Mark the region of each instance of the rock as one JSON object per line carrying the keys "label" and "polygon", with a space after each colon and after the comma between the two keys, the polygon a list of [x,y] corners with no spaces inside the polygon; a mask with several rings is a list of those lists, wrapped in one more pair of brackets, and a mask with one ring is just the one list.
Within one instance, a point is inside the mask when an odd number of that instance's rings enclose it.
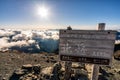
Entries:
{"label": "rock", "polygon": [[115,75],[112,73],[108,73],[108,75],[113,75],[111,76]]}
{"label": "rock", "polygon": [[27,77],[23,80],[32,80],[32,77]]}
{"label": "rock", "polygon": [[48,64],[50,62],[48,58],[46,61]]}
{"label": "rock", "polygon": [[52,56],[48,57],[49,58],[45,61],[47,62],[56,63],[57,61],[53,58],[55,57]]}
{"label": "rock", "polygon": [[60,80],[59,75],[57,74],[52,74],[50,80]]}
{"label": "rock", "polygon": [[47,68],[43,68],[41,71],[42,76],[44,74],[48,74],[49,76],[52,72],[53,67],[45,67]]}
{"label": "rock", "polygon": [[22,68],[23,69],[29,70],[27,71],[30,72],[32,71],[32,67],[34,67],[30,64],[25,64],[27,65],[23,65]]}
{"label": "rock", "polygon": [[32,77],[32,75],[34,74],[30,73],[29,72],[28,77]]}
{"label": "rock", "polygon": [[39,64],[35,65],[33,67],[34,74],[39,74],[41,69],[41,65]]}
{"label": "rock", "polygon": [[36,75],[32,74],[27,74],[19,78],[19,80],[39,80],[39,79]]}
{"label": "rock", "polygon": [[50,59],[53,60],[54,60],[54,57],[51,56]]}
{"label": "rock", "polygon": [[116,72],[119,74],[120,74],[120,71]]}
{"label": "rock", "polygon": [[63,66],[59,63],[55,63],[57,64],[54,64],[52,73],[51,80],[60,80],[59,75],[61,74],[59,74],[62,67]]}
{"label": "rock", "polygon": [[19,79],[19,80],[23,80],[24,76],[21,76]]}
{"label": "rock", "polygon": [[37,59],[35,59],[34,62],[37,62]]}
{"label": "rock", "polygon": [[[114,54],[114,58],[120,60],[120,50],[117,50]],[[119,43],[119,45],[120,45],[120,44]]]}
{"label": "rock", "polygon": [[56,63],[58,61],[54,60],[50,60],[51,63]]}
{"label": "rock", "polygon": [[6,80],[5,76],[4,78],[3,76],[2,80]]}
{"label": "rock", "polygon": [[84,64],[76,63],[72,63],[72,68],[79,68],[80,69],[85,67]]}
{"label": "rock", "polygon": [[50,77],[52,73],[53,67],[45,67],[47,68],[43,68],[41,71],[41,78],[40,76],[41,80],[46,80],[46,79],[50,80]]}
{"label": "rock", "polygon": [[21,76],[27,73],[28,72],[24,69],[18,69],[14,71],[14,74]]}
{"label": "rock", "polygon": [[86,70],[80,69],[75,69],[74,74],[75,74],[82,75],[80,74],[87,75],[88,74]]}
{"label": "rock", "polygon": [[10,78],[9,80],[20,80],[18,79],[22,80],[23,80],[23,79],[22,75],[23,77],[27,72],[27,70],[23,69],[18,69],[16,70],[15,70],[13,74]]}
{"label": "rock", "polygon": [[45,56],[41,56],[41,58],[45,59],[46,57]]}
{"label": "rock", "polygon": [[46,74],[44,74],[43,79],[44,80],[50,80],[50,75]]}
{"label": "rock", "polygon": [[2,80],[2,75],[0,73],[0,80]]}
{"label": "rock", "polygon": [[93,65],[91,64],[85,64],[85,70],[86,70],[91,73],[92,69],[93,69]]}
{"label": "rock", "polygon": [[53,67],[53,73],[57,72],[58,71],[62,68],[62,65],[59,63],[55,63]]}
{"label": "rock", "polygon": [[37,80],[38,78],[36,75],[32,75],[32,80]]}
{"label": "rock", "polygon": [[75,76],[75,80],[88,80],[88,75],[87,71],[86,71],[82,69],[83,70],[77,69],[76,69],[74,74]]}
{"label": "rock", "polygon": [[62,67],[60,63],[55,63],[53,67],[51,67],[43,68],[41,72],[41,76],[42,80],[60,80],[59,76],[60,72],[60,71]]}

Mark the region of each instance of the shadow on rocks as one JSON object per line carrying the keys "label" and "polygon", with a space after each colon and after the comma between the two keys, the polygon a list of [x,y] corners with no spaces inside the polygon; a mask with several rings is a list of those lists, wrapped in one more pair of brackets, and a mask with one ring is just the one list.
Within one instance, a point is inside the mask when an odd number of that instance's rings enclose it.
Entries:
{"label": "shadow on rocks", "polygon": [[27,73],[27,70],[23,69],[17,69],[19,70],[15,70],[12,76],[11,76],[9,80],[19,80],[19,78]]}
{"label": "shadow on rocks", "polygon": [[15,74],[13,74],[10,78],[9,80],[19,80],[20,76],[18,76]]}
{"label": "shadow on rocks", "polygon": [[100,70],[99,70],[101,74],[101,76],[100,74],[98,80],[109,80],[105,77],[109,77],[109,75],[105,70],[100,67]]}
{"label": "shadow on rocks", "polygon": [[80,75],[71,76],[71,80],[89,80],[87,76],[83,74],[78,74]]}

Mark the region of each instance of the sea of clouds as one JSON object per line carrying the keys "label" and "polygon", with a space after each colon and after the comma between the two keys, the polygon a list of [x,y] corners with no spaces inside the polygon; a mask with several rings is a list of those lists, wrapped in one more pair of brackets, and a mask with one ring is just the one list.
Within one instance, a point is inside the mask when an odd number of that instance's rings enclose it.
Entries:
{"label": "sea of clouds", "polygon": [[11,50],[9,51],[16,50],[21,52],[30,53],[36,53],[43,52],[47,52],[51,53],[52,52],[56,52],[58,49],[59,32],[58,30],[22,30],[6,29],[0,29],[0,51],[6,51]]}

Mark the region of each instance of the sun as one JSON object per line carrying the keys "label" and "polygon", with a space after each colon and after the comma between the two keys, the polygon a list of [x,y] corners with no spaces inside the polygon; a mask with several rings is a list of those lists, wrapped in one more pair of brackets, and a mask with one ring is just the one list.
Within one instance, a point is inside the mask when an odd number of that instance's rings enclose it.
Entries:
{"label": "sun", "polygon": [[37,14],[42,18],[48,18],[49,16],[49,12],[48,8],[47,8],[43,6],[42,7],[38,7],[37,10]]}

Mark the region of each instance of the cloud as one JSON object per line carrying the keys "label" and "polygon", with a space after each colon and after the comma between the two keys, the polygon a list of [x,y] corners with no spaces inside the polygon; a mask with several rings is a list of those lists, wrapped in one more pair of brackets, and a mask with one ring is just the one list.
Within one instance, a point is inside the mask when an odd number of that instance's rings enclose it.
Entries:
{"label": "cloud", "polygon": [[38,31],[34,30],[13,30],[1,29],[0,32],[1,30],[0,34],[1,33],[0,41],[1,43],[0,47],[0,51],[13,50],[17,50],[23,52],[32,53],[36,53],[44,51],[45,52],[56,52],[54,51],[58,50],[58,42],[59,36],[57,35],[59,35],[58,31],[46,30],[42,30]]}
{"label": "cloud", "polygon": [[0,29],[0,37],[9,37],[15,35],[15,33],[14,32],[10,30]]}

